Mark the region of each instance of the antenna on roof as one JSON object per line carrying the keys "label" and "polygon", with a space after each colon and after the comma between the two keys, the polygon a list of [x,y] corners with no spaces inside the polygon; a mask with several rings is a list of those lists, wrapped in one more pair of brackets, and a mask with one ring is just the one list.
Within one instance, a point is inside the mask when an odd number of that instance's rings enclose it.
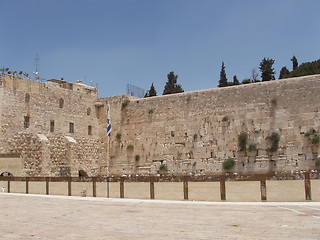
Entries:
{"label": "antenna on roof", "polygon": [[40,59],[38,54],[36,54],[36,56],[34,60],[35,62],[34,61],[35,68],[35,72],[32,73],[36,76],[33,78],[37,81],[41,80],[40,79],[38,70],[39,68],[39,63]]}

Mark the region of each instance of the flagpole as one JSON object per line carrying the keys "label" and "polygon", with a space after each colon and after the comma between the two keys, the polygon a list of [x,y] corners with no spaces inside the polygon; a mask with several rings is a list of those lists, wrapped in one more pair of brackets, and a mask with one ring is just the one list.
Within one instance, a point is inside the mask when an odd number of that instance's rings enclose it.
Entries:
{"label": "flagpole", "polygon": [[108,199],[110,197],[109,192],[110,192],[109,186],[110,170],[109,172],[110,164],[110,149],[111,143],[110,139],[112,127],[111,123],[110,110],[110,106],[111,105],[107,104],[107,127],[106,131],[107,139],[107,149],[108,147],[107,156],[107,195]]}

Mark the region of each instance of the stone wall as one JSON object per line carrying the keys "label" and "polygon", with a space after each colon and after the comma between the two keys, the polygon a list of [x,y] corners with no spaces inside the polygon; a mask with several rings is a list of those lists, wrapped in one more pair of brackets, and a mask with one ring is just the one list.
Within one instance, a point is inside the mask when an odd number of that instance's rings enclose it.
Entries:
{"label": "stone wall", "polygon": [[[22,160],[22,175],[33,176],[78,176],[80,169],[90,176],[113,174],[157,174],[161,164],[165,164],[171,174],[195,174],[216,173],[224,171],[222,164],[227,158],[234,158],[237,166],[231,171],[242,172],[258,172],[304,170],[315,168],[315,162],[318,158],[319,146],[320,134],[319,108],[320,96],[320,75],[309,76],[297,78],[198,91],[140,99],[125,95],[109,97],[98,99],[97,89],[78,83],[70,83],[59,80],[50,80],[46,82],[38,82],[13,76],[2,74],[0,80],[0,155]],[[112,133],[110,139],[106,137],[107,103],[111,108]],[[274,151],[270,151],[272,144],[270,137],[274,132],[280,137],[279,146]],[[239,144],[239,134],[248,135],[247,143],[241,151]],[[0,174],[7,170],[0,164]],[[27,125],[25,116],[30,121]],[[54,129],[51,127],[54,120]]]}
{"label": "stone wall", "polygon": [[[78,176],[78,170],[84,170],[89,175],[96,175],[100,172],[98,165],[101,158],[101,145],[98,132],[99,126],[100,103],[98,101],[98,96],[97,89],[83,84],[78,83],[74,84],[59,80],[51,80],[43,83],[8,75],[1,74],[0,97],[1,102],[0,113],[0,154],[10,154],[20,156],[23,160],[23,175],[42,176]],[[71,129],[70,123],[73,124],[73,133]],[[26,123],[26,117],[29,118],[29,123]],[[92,130],[89,135],[89,125]]]}
{"label": "stone wall", "polygon": [[[105,149],[109,145],[108,158],[110,172],[116,174],[128,173],[132,174],[137,173],[142,174],[157,173],[161,163],[165,163],[172,174],[191,173],[197,174],[222,172],[222,162],[229,158],[233,158],[237,161],[234,171],[249,172],[255,172],[282,171],[315,168],[315,161],[318,157],[318,150],[319,144],[311,144],[310,140],[319,130],[320,75],[313,75],[304,77],[213,89],[140,99],[136,99],[126,96],[118,96],[101,99],[105,104],[110,104],[111,108],[112,133],[109,144],[105,139]],[[279,148],[274,152],[270,151],[272,142],[269,137],[275,131],[280,137]],[[243,132],[249,137],[244,151],[240,151],[238,137]],[[101,129],[105,128],[106,122],[106,110],[104,106],[100,120]],[[311,131],[315,134],[308,137],[304,136]]]}

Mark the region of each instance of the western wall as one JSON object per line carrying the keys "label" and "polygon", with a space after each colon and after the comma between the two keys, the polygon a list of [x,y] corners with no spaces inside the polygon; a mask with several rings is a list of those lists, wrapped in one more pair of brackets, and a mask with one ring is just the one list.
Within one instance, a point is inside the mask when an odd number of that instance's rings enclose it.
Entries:
{"label": "western wall", "polygon": [[[84,174],[90,176],[120,174],[157,174],[162,172],[172,174],[212,174],[224,172],[221,164],[228,158],[235,158],[236,164],[232,171],[250,173],[259,173],[273,171],[286,171],[314,169],[318,158],[319,141],[312,141],[318,137],[319,127],[320,75],[307,76],[298,78],[265,82],[139,99],[127,95],[99,98],[97,89],[80,83],[73,83],[53,79],[43,82],[2,74],[0,80],[0,173],[9,172],[16,176],[78,176]],[[108,103],[110,107],[112,128],[111,137],[107,139],[106,132]],[[273,144],[271,136],[274,132],[280,137],[279,147],[271,151]],[[245,146],[240,149],[239,137],[242,133],[248,137]],[[167,171],[159,171],[162,165],[167,166]]]}
{"label": "western wall", "polygon": [[[319,130],[320,75],[313,75],[304,77],[205,90],[139,99],[124,95],[100,99],[106,104],[110,104],[111,108],[112,134],[109,142],[105,142],[108,158],[109,173],[116,174],[154,174],[159,173],[160,164],[166,164],[169,174],[211,174],[223,172],[222,163],[229,158],[234,158],[236,162],[234,172],[257,173],[273,171],[286,171],[314,169],[318,158],[319,141],[312,141],[311,137],[317,137]],[[239,149],[239,136],[242,132],[249,136],[244,150]],[[279,146],[271,152],[273,132],[280,137]],[[100,119],[101,126],[106,123],[105,110],[103,115]]]}

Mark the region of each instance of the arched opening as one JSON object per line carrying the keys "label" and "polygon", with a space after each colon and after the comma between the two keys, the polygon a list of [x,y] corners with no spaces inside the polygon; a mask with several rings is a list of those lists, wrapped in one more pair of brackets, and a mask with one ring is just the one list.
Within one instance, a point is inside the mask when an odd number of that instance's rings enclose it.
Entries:
{"label": "arched opening", "polygon": [[14,175],[9,172],[2,172],[0,175],[1,176],[12,176]]}
{"label": "arched opening", "polygon": [[87,173],[85,171],[81,170],[79,170],[78,174],[79,172],[79,177],[88,177]]}
{"label": "arched opening", "polygon": [[60,98],[59,103],[59,108],[63,108],[64,104],[64,99],[62,98]]}

